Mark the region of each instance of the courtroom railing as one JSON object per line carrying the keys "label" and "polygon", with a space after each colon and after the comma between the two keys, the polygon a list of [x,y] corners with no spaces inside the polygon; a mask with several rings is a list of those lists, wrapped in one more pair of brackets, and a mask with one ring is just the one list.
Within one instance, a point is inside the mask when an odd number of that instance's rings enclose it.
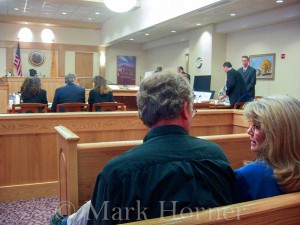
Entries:
{"label": "courtroom railing", "polygon": [[[117,111],[113,112],[52,113],[20,114],[0,114],[0,153],[1,157],[0,170],[0,201],[9,201],[58,195],[58,180],[56,143],[56,134],[54,127],[60,125],[66,126],[80,137],[79,143],[104,142],[135,140],[142,140],[149,129],[143,123],[138,117],[137,112],[129,111]],[[247,131],[248,123],[244,118],[241,110],[199,110],[194,118],[192,118],[192,126],[190,132],[191,136],[201,136],[235,134],[245,133]]]}

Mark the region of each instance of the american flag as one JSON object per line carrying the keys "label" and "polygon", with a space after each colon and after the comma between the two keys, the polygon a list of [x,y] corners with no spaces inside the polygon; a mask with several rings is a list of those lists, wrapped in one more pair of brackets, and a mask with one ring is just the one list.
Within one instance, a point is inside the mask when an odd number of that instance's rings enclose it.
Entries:
{"label": "american flag", "polygon": [[17,72],[17,76],[22,76],[22,70],[21,63],[20,48],[19,43],[18,41],[18,45],[16,53],[14,63],[15,68],[16,66]]}

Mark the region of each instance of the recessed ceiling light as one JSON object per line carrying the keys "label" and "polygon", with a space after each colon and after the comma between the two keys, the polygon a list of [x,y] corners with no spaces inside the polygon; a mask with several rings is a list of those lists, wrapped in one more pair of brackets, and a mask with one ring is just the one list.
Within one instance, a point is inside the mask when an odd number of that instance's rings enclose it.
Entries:
{"label": "recessed ceiling light", "polygon": [[176,31],[174,30],[170,31],[173,33],[176,33]]}
{"label": "recessed ceiling light", "polygon": [[144,34],[147,36],[149,36],[149,33]]}
{"label": "recessed ceiling light", "polygon": [[281,0],[276,0],[276,3],[283,3],[285,1]]}
{"label": "recessed ceiling light", "polygon": [[201,24],[199,23],[195,24],[198,26],[201,26]]}
{"label": "recessed ceiling light", "polygon": [[231,13],[230,16],[236,16],[236,14],[235,13]]}
{"label": "recessed ceiling light", "polygon": [[15,11],[19,11],[19,8],[14,8]]}
{"label": "recessed ceiling light", "polygon": [[66,12],[62,12],[63,16],[64,15],[68,14]]}
{"label": "recessed ceiling light", "polygon": [[92,20],[92,18],[88,18],[88,20]]}
{"label": "recessed ceiling light", "polygon": [[95,12],[96,15],[99,15],[101,13],[99,12]]}
{"label": "recessed ceiling light", "polygon": [[131,41],[135,40],[131,38],[132,39],[128,39]]}

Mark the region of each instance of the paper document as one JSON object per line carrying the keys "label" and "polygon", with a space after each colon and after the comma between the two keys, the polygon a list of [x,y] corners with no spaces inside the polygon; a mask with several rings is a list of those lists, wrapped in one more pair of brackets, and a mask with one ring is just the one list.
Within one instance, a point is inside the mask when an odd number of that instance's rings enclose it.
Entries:
{"label": "paper document", "polygon": [[120,89],[118,85],[107,85],[113,90],[120,90]]}

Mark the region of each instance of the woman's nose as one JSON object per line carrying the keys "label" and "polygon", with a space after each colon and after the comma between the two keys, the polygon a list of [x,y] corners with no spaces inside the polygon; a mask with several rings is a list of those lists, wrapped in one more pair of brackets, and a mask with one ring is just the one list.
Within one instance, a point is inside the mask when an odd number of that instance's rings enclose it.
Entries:
{"label": "woman's nose", "polygon": [[248,134],[251,135],[253,134],[253,131],[252,126],[250,126],[247,131]]}

